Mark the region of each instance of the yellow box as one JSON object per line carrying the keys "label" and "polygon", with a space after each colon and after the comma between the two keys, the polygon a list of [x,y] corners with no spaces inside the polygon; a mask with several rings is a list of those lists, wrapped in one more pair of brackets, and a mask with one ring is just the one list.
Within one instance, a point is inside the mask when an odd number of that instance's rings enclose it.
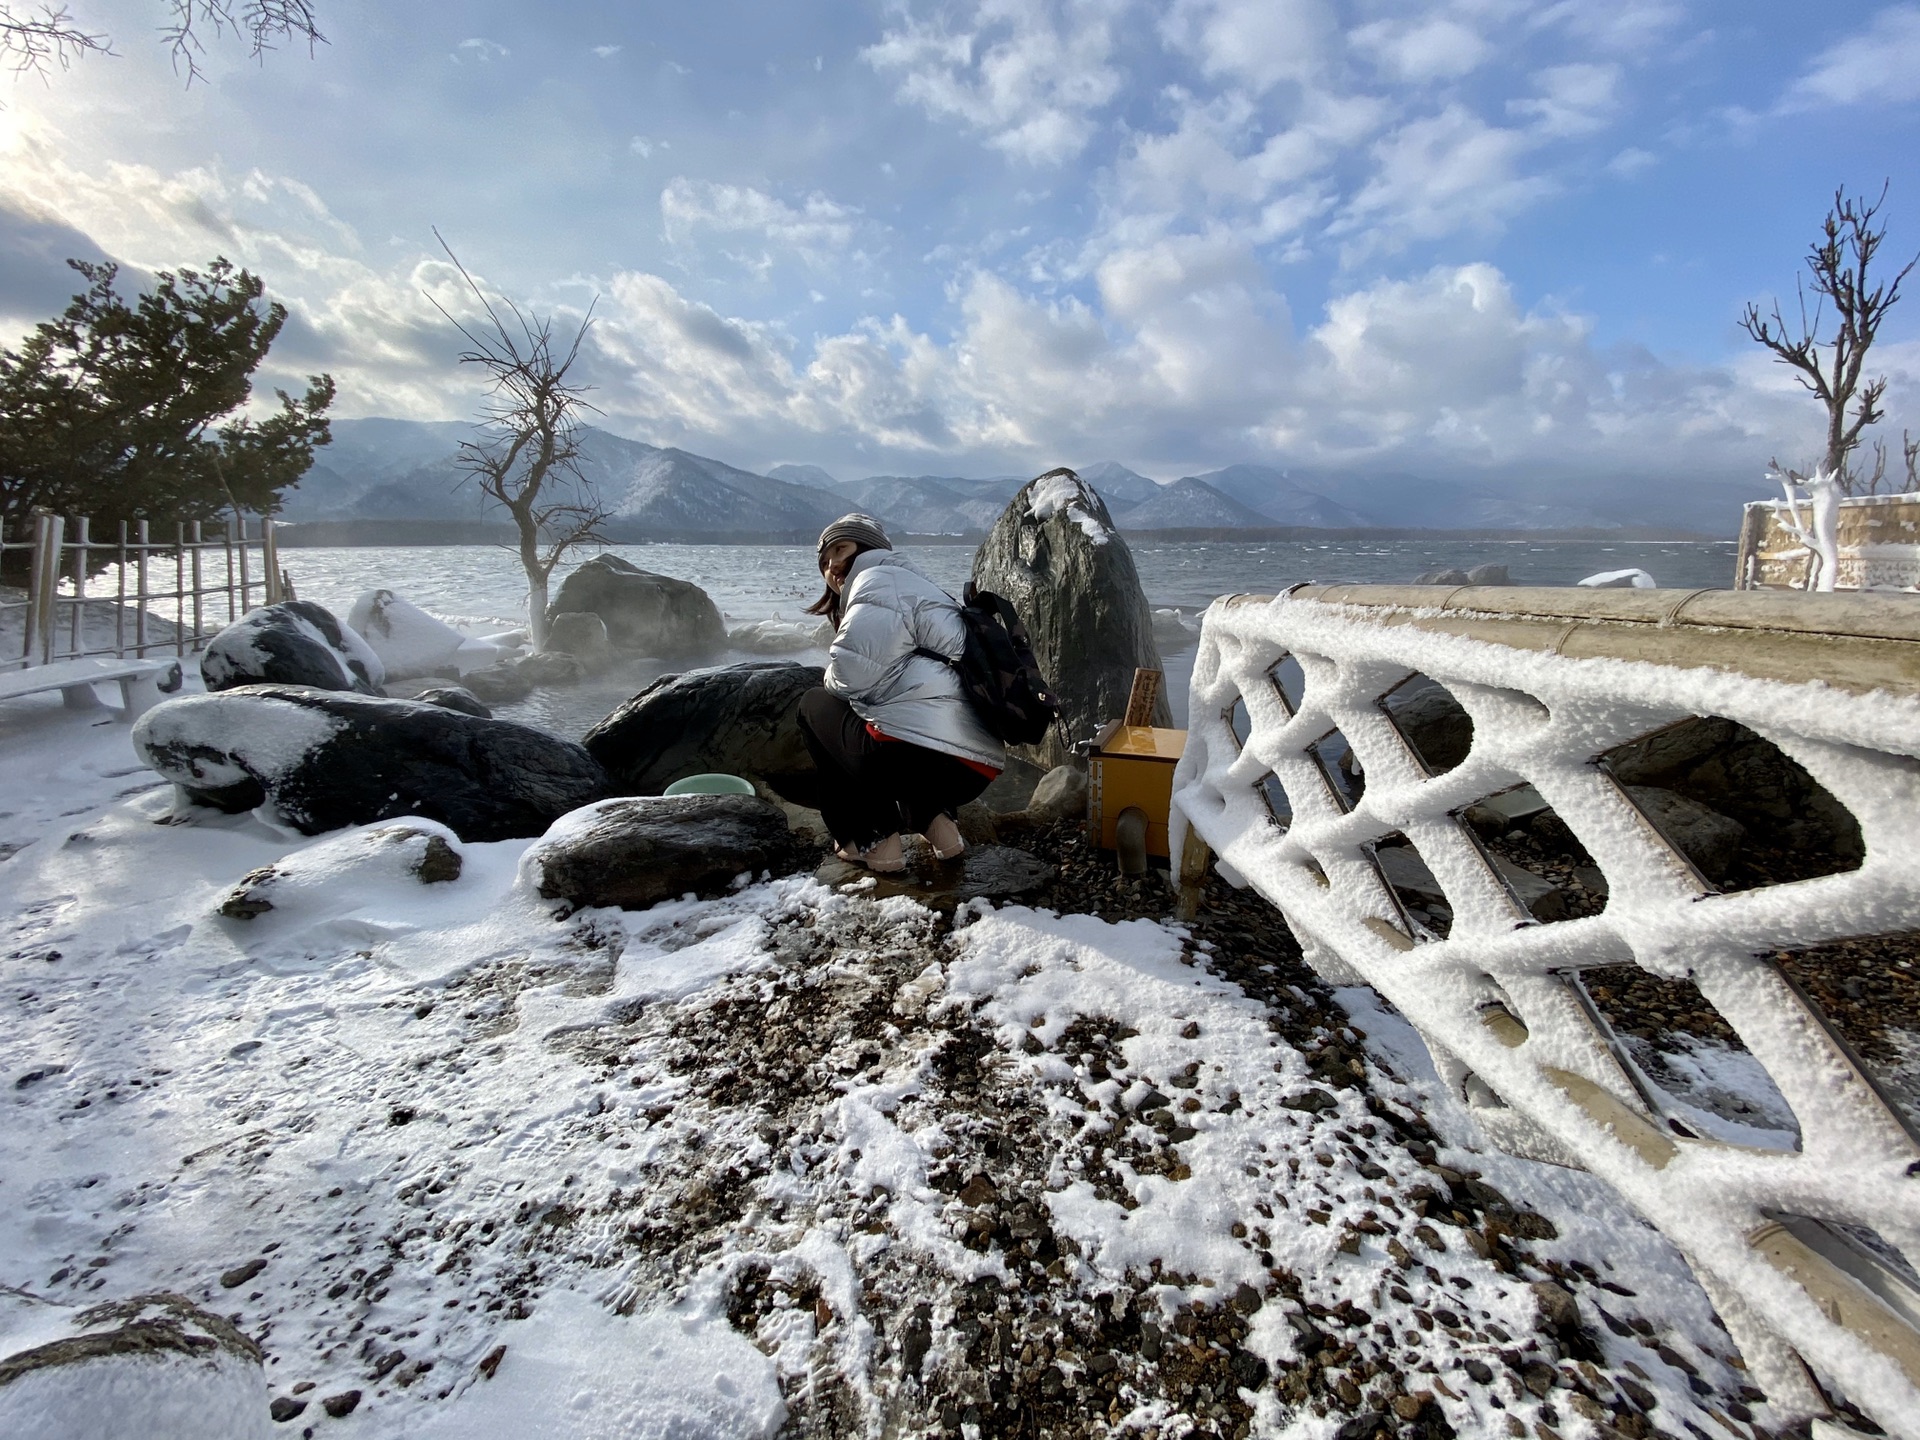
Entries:
{"label": "yellow box", "polygon": [[1089,755],[1089,836],[1102,848],[1113,849],[1116,845],[1115,826],[1120,813],[1131,807],[1139,807],[1148,817],[1147,850],[1150,855],[1169,857],[1169,823],[1174,767],[1184,751],[1187,731],[1112,722],[1101,730]]}

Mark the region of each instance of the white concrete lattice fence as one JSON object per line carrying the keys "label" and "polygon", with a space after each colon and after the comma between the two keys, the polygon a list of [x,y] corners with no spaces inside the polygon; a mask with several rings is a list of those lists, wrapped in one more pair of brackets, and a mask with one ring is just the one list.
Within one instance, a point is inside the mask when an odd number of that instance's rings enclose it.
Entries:
{"label": "white concrete lattice fence", "polygon": [[[1779,1419],[1828,1415],[1822,1385],[1901,1437],[1920,1436],[1920,1139],[1854,1052],[1770,958],[1776,952],[1920,928],[1920,601],[1891,596],[1308,585],[1278,597],[1228,597],[1207,611],[1192,682],[1188,747],[1176,773],[1173,849],[1191,875],[1205,853],[1187,842],[1189,825],[1233,882],[1250,884],[1282,910],[1313,966],[1332,981],[1370,984],[1422,1032],[1439,1071],[1502,1149],[1586,1169],[1615,1188],[1686,1255]],[[1668,842],[1599,763],[1603,753],[1691,716],[1727,717],[1780,748],[1857,818],[1866,854],[1857,870],[1723,895]],[[1635,1060],[1580,981],[1583,970],[1622,964],[1693,985],[1733,1028],[1791,1109],[1799,1132],[1741,1144],[1707,1135]],[[1601,914],[1536,924],[1460,812],[1528,782],[1575,834],[1607,879]],[[1472,718],[1472,746],[1457,767],[1431,774],[1381,701],[1416,673],[1444,685]],[[1444,892],[1453,922],[1443,938],[1413,918],[1383,879],[1374,847],[1398,835],[1410,841]],[[1366,781],[1357,801],[1313,748],[1337,729]]]}

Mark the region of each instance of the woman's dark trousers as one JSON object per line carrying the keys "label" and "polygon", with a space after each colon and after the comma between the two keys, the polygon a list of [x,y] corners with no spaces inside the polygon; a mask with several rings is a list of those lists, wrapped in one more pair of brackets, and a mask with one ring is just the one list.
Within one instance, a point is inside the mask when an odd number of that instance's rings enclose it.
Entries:
{"label": "woman's dark trousers", "polygon": [[801,733],[818,770],[818,790],[811,800],[837,842],[865,846],[894,832],[922,833],[938,814],[950,813],[983,792],[990,780],[952,755],[903,741],[875,739],[845,699],[821,687],[804,694],[797,714]]}

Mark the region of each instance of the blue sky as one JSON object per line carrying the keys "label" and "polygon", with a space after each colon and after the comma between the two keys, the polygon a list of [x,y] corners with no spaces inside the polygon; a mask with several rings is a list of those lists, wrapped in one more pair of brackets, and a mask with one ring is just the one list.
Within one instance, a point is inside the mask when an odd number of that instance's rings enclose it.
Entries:
{"label": "blue sky", "polygon": [[[272,379],[325,367],[341,382],[339,413],[465,418],[476,398],[430,296],[461,304],[431,233],[436,225],[488,286],[564,316],[599,298],[588,362],[608,427],[752,466],[810,460],[837,472],[992,473],[1112,457],[1164,478],[1246,459],[1307,469],[1520,477],[1541,488],[1732,481],[1754,487],[1769,455],[1804,461],[1817,443],[1819,412],[1735,327],[1744,302],[1784,295],[1835,185],[1874,192],[1889,178],[1890,255],[1920,248],[1920,5],[1736,3],[1731,0],[1225,0],[795,4],[320,3],[328,46],[254,63],[215,45],[206,82],[185,90],[151,35],[161,0],[75,0],[119,50],[45,78],[0,81],[0,314],[15,333],[69,293],[59,257],[105,253],[149,272],[226,255],[257,270],[295,313]],[[1920,297],[1882,332],[1893,425],[1920,427]]]}

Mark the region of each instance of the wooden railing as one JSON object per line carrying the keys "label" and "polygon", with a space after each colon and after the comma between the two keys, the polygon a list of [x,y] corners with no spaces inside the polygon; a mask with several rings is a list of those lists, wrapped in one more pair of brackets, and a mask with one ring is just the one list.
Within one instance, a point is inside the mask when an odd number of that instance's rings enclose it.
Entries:
{"label": "wooden railing", "polygon": [[274,521],[241,518],[229,526],[207,526],[198,521],[155,527],[145,520],[117,525],[113,538],[96,537],[88,519],[39,514],[23,535],[0,532],[0,567],[19,572],[5,557],[25,554],[27,585],[20,600],[0,592],[0,633],[9,636],[8,653],[0,654],[0,668],[18,668],[89,656],[144,657],[153,652],[189,655],[252,607],[291,597],[278,558]]}
{"label": "wooden railing", "polygon": [[[1280,908],[1311,963],[1332,980],[1373,986],[1421,1032],[1441,1077],[1493,1145],[1527,1157],[1580,1167],[1609,1183],[1685,1254],[1769,1399],[1772,1422],[1826,1416],[1839,1395],[1897,1436],[1920,1437],[1920,1149],[1913,1122],[1785,962],[1862,942],[1907,944],[1920,929],[1920,597],[1307,585],[1282,596],[1224,598],[1208,610],[1193,674],[1188,744],[1176,774],[1173,852],[1190,873],[1211,848],[1230,881],[1251,885]],[[1771,748],[1859,827],[1846,856],[1807,878],[1711,883],[1613,767],[1649,735],[1697,733],[1708,722]],[[1783,1114],[1775,1131],[1724,1124],[1683,1102],[1646,1050],[1626,1043],[1602,1002],[1623,975],[1642,985],[1684,986],[1723,1019],[1773,1086]],[[1555,817],[1587,863],[1579,907],[1553,912],[1501,849],[1497,803],[1515,796]],[[1409,737],[1414,686],[1428,713],[1465,711],[1443,764]]]}

